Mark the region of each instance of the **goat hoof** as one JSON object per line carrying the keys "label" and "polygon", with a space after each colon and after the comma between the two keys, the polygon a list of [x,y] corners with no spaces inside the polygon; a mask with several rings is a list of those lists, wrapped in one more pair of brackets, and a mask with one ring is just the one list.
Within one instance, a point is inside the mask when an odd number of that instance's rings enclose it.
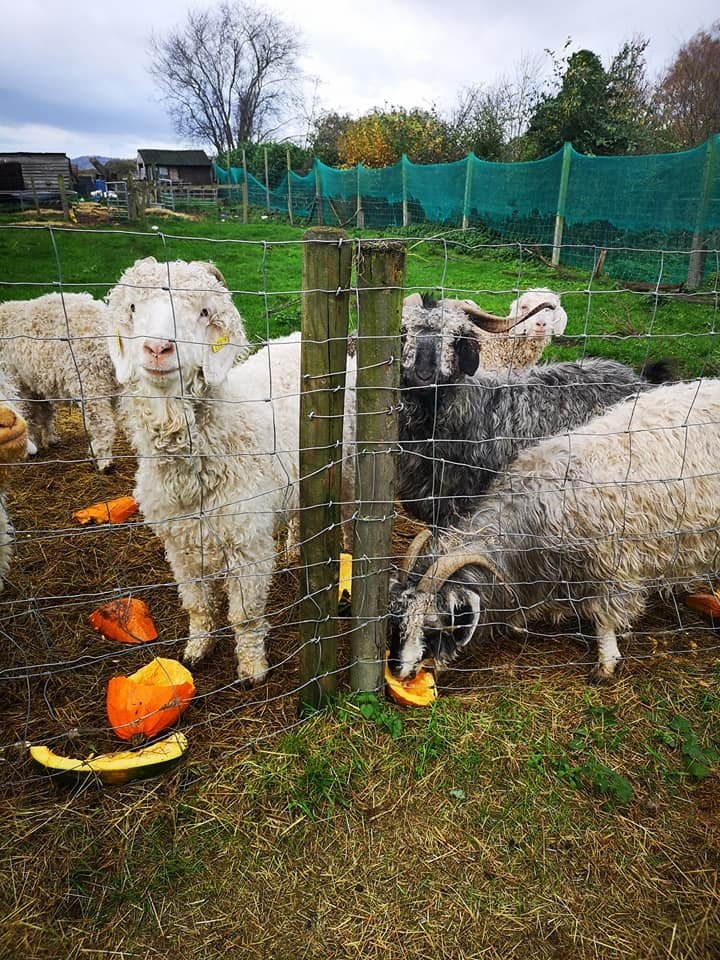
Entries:
{"label": "goat hoof", "polygon": [[597,663],[591,670],[588,679],[589,683],[593,685],[600,685],[607,684],[616,678],[617,672],[618,662],[610,664]]}

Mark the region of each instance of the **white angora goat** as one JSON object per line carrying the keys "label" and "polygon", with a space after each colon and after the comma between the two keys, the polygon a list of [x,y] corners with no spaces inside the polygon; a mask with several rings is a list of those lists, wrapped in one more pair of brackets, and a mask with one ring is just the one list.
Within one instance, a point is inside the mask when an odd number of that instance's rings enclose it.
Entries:
{"label": "white angora goat", "polygon": [[274,530],[294,505],[297,478],[298,390],[280,397],[276,388],[270,404],[268,364],[258,354],[233,369],[236,358],[247,345],[244,327],[220,272],[211,264],[199,262],[158,263],[153,257],[138,261],[125,271],[107,297],[116,333],[109,344],[118,377],[127,390],[121,401],[124,424],[138,458],[135,494],[145,518],[162,540],[189,620],[189,639],[184,652],[185,661],[196,663],[212,648],[218,630],[216,589],[221,586],[227,594],[229,619],[235,634],[238,677],[247,683],[263,679],[268,668],[264,643],[269,626],[263,612],[275,560]]}
{"label": "white angora goat", "polygon": [[17,386],[21,400],[20,408],[28,422],[30,453],[56,443],[54,424],[54,401],[75,401],[81,406],[90,443],[90,454],[101,472],[112,464],[112,448],[115,432],[113,405],[118,388],[107,346],[107,307],[86,293],[46,294],[28,301],[10,301],[0,304],[0,358],[5,369]]}

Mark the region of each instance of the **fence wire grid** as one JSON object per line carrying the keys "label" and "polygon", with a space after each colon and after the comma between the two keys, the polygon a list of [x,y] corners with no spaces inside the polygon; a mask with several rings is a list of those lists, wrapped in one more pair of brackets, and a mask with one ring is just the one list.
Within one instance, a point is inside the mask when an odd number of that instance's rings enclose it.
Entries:
{"label": "fence wire grid", "polygon": [[[270,627],[265,641],[271,672],[250,688],[238,677],[232,630],[257,627],[257,611],[245,619],[222,598],[207,632],[216,646],[192,668],[198,693],[179,723],[195,751],[225,758],[297,725],[303,691],[317,680],[302,677],[303,650],[319,642],[302,611],[328,591],[304,591],[309,575],[302,558],[309,542],[297,538],[304,510],[318,515],[318,503],[293,503],[303,480],[295,466],[300,446],[283,445],[288,434],[297,435],[297,422],[288,425],[286,410],[300,410],[301,388],[288,389],[284,378],[294,376],[289,360],[272,361],[280,338],[300,329],[302,297],[330,292],[347,295],[358,382],[383,363],[397,371],[401,390],[356,399],[357,420],[369,416],[385,423],[391,413],[402,417],[409,389],[399,354],[383,347],[399,330],[370,336],[383,358],[363,364],[364,302],[355,267],[348,287],[302,287],[299,268],[306,242],[221,241],[126,231],[41,230],[55,268],[0,270],[0,302],[28,301],[54,291],[62,296],[64,332],[42,335],[1,319],[0,347],[5,355],[14,341],[28,356],[44,340],[59,357],[66,351],[78,382],[77,394],[34,392],[29,384],[1,399],[22,402],[31,427],[57,406],[55,436],[33,456],[2,467],[12,556],[0,602],[1,666],[0,753],[6,765],[5,788],[13,791],[40,778],[28,763],[26,745],[43,743],[60,753],[79,756],[119,749],[105,714],[105,690],[110,676],[130,674],[155,656],[181,659],[190,634],[186,598],[220,585],[227,576],[248,593],[272,571],[263,613]],[[193,393],[180,362],[180,386],[173,409],[196,419],[174,425],[201,447],[174,453],[138,454],[132,443],[135,428],[115,396],[98,392],[82,359],[86,346],[99,337],[76,331],[69,297],[88,291],[97,302],[115,287],[123,270],[151,251],[169,272],[164,289],[140,284],[171,299],[178,355],[208,346],[187,336],[178,318],[185,290],[169,268],[175,259],[215,262],[220,268],[249,335],[228,375],[241,388],[214,388],[210,408],[225,410],[228,422],[265,407],[252,450],[204,438],[198,421],[203,403]],[[469,247],[460,240],[403,237],[409,273],[394,286],[401,296],[431,290],[438,300],[468,298],[497,315],[526,290],[554,285],[568,314],[568,328],[548,344],[540,362],[615,357],[639,368],[660,357],[674,362],[674,378],[715,377],[719,369],[720,251],[707,252],[716,262],[713,285],[695,296],[662,291],[664,250],[650,251],[661,265],[653,284],[642,290],[621,289],[599,281],[593,269],[552,281],[521,245]],[[471,643],[437,680],[441,692],[479,695],[511,673],[534,676],[589,671],[595,661],[595,633],[579,613],[560,625],[528,619],[524,628],[496,629],[486,641]],[[626,670],[650,670],[658,657],[691,656],[711,670],[719,650],[715,623],[683,601],[688,592],[715,592],[717,564],[700,577],[675,575],[672,590],[654,596],[643,617],[619,640]],[[218,476],[212,504],[190,501],[168,520],[153,520],[140,513],[122,523],[80,526],[71,519],[74,510],[132,493],[142,458],[176,463],[177,471],[213,469]],[[110,641],[89,627],[88,614],[109,601],[130,596],[146,601],[159,632],[156,641],[130,646]],[[362,492],[378,504],[376,520],[392,523],[391,549],[374,557],[374,572],[395,577],[409,544],[422,527],[409,496],[402,507],[393,487]],[[219,567],[213,538],[213,516],[237,525],[238,539],[279,511],[296,540],[279,531],[271,545]],[[358,476],[362,456],[388,459],[401,477],[412,443],[363,445],[346,435],[344,448],[316,445],[330,471]],[[322,676],[341,692],[350,690],[354,634],[368,624],[344,612],[328,617],[322,637],[337,646],[337,658]],[[168,522],[195,525],[201,574],[183,579],[174,572],[158,535]],[[263,487],[248,474],[248,496],[221,492],[226,466],[280,460],[287,483],[279,507],[268,504],[284,484],[271,478]],[[112,399],[117,427],[110,471],[97,472],[87,414],[96,403]],[[343,486],[339,514],[317,530],[316,538],[339,534],[340,546],[352,550],[352,529],[358,517],[357,497]],[[116,271],[82,275],[81,259],[95,245],[104,250],[117,245]],[[265,355],[272,401],[264,391],[251,396],[244,366]],[[1,227],[2,242],[26,243],[34,228]],[[390,618],[386,599],[370,618],[385,635]],[[332,368],[319,373],[318,394],[346,373]],[[107,314],[106,338],[119,337],[126,319]],[[330,555],[309,564],[326,568],[337,585],[338,556]],[[514,383],[508,375],[495,389],[512,393]],[[443,496],[431,487],[416,503]],[[461,445],[456,463],[445,462],[445,470],[463,464]],[[343,422],[341,411],[322,415]],[[140,334],[124,333],[128,345]],[[660,477],[662,487],[677,477]],[[617,536],[618,558],[625,545]],[[346,338],[336,343],[345,355]]]}

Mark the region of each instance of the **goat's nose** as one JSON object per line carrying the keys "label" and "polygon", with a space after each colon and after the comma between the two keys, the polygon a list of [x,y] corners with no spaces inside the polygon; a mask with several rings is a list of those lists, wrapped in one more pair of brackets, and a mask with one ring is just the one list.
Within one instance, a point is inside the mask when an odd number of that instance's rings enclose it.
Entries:
{"label": "goat's nose", "polygon": [[171,342],[167,340],[145,340],[143,346],[144,353],[154,360],[159,360],[168,357],[173,351],[173,346]]}

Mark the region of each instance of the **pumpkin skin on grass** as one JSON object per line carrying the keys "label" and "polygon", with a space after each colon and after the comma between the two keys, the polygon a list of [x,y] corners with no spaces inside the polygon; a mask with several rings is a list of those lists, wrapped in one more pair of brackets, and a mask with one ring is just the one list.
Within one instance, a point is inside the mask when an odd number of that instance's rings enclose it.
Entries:
{"label": "pumpkin skin on grass", "polygon": [[177,721],[182,713],[186,710],[196,690],[191,673],[179,661],[163,658],[156,658],[148,664],[129,676],[113,676],[108,683],[106,698],[106,709],[109,722],[117,736],[124,740],[129,740],[136,735],[142,735],[149,739]]}
{"label": "pumpkin skin on grass", "polygon": [[384,671],[384,676],[388,693],[395,701],[405,706],[424,707],[428,706],[436,700],[438,696],[434,675],[432,671],[420,669],[413,679],[403,681],[393,676],[389,670],[386,656]]}
{"label": "pumpkin skin on grass", "polygon": [[715,620],[720,620],[720,600],[717,594],[692,594],[685,597],[686,604],[693,609],[713,618]]}
{"label": "pumpkin skin on grass", "polygon": [[156,742],[137,751],[125,750],[114,753],[92,756],[85,760],[58,755],[44,745],[30,746],[30,755],[34,763],[55,781],[71,786],[79,786],[96,779],[107,785],[120,785],[135,780],[157,776],[171,770],[180,763],[187,749],[187,738],[180,732],[175,732],[165,739]]}
{"label": "pumpkin skin on grass", "polygon": [[131,496],[123,496],[107,501],[103,501],[77,511],[73,513],[73,518],[78,522],[84,525],[90,523],[104,524],[111,523],[123,523],[138,510],[138,504]]}

